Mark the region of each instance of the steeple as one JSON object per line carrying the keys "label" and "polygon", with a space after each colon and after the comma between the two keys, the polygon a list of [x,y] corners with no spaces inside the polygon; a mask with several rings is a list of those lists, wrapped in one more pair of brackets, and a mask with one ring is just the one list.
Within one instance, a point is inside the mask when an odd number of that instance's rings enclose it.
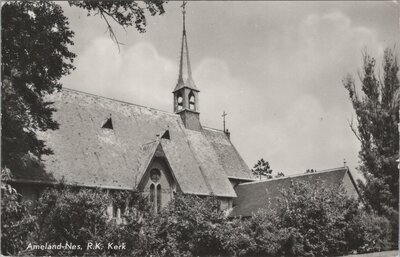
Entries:
{"label": "steeple", "polygon": [[189,56],[189,50],[187,40],[186,30],[185,25],[185,18],[186,12],[185,7],[187,3],[186,1],[183,1],[182,7],[183,21],[183,29],[181,47],[180,55],[179,72],[178,81],[176,86],[173,92],[174,98],[174,112],[180,115],[185,126],[188,129],[200,131],[202,127],[200,123],[198,101],[198,95],[199,91],[196,86],[193,80]]}
{"label": "steeple", "polygon": [[179,73],[178,82],[174,90],[174,92],[182,88],[186,87],[194,90],[198,92],[199,92],[193,80],[190,62],[189,54],[189,50],[187,40],[186,30],[185,25],[185,18],[186,12],[185,7],[187,3],[188,2],[184,1],[181,7],[183,8],[182,12],[183,16],[183,30],[180,55]]}

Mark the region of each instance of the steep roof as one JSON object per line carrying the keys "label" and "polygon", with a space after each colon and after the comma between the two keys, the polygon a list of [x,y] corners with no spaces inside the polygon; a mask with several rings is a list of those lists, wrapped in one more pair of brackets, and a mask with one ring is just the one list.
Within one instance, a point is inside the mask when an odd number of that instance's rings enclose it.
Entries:
{"label": "steep roof", "polygon": [[254,176],[252,175],[251,171],[242,158],[232,143],[223,131],[210,128],[203,127],[203,133],[207,139],[212,145],[215,151],[226,174],[230,178],[249,180],[254,180]]}
{"label": "steep roof", "polygon": [[281,197],[281,190],[290,187],[292,181],[302,181],[312,183],[316,183],[318,180],[329,185],[337,186],[345,184],[349,186],[345,180],[347,174],[352,182],[350,183],[354,190],[358,190],[349,170],[345,167],[339,168],[315,172],[316,173],[308,173],[292,176],[246,183],[240,184],[235,188],[237,194],[237,198],[235,198],[233,203],[234,207],[230,215],[232,217],[236,217],[240,216],[245,217],[251,216],[254,212],[265,207],[268,201],[273,205],[277,203],[277,199]]}
{"label": "steep roof", "polygon": [[[87,186],[121,189],[130,189],[137,186],[149,163],[158,145],[160,143],[180,187],[184,193],[208,195],[212,193],[218,196],[236,197],[227,175],[240,173],[239,169],[243,169],[243,177],[248,172],[250,177],[250,171],[223,132],[211,132],[208,128],[200,132],[186,130],[179,115],[68,89],[62,91],[49,97],[57,110],[54,114],[54,119],[60,123],[60,129],[39,134],[53,151],[53,155],[45,156],[43,161],[44,167],[38,168],[34,174],[27,172],[13,172],[14,179],[21,181],[44,183],[62,180],[66,183]],[[171,139],[159,139],[156,135],[163,133],[168,128]],[[111,116],[113,129],[101,128]],[[224,162],[233,160],[241,165],[230,170],[231,165]],[[219,142],[214,137],[210,137],[210,133],[218,133]],[[220,151],[227,151],[233,155],[227,157],[225,152]],[[219,147],[217,142],[225,144],[224,147]]]}

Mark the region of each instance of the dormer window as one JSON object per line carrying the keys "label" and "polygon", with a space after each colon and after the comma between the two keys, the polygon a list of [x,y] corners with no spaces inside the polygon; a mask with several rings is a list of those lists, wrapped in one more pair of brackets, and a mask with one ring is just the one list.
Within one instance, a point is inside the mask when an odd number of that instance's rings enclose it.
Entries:
{"label": "dormer window", "polygon": [[105,129],[113,129],[113,125],[112,121],[111,116],[103,123],[102,128]]}
{"label": "dormer window", "polygon": [[193,110],[197,109],[195,107],[195,97],[193,93],[194,92],[190,92],[189,97],[189,109]]}

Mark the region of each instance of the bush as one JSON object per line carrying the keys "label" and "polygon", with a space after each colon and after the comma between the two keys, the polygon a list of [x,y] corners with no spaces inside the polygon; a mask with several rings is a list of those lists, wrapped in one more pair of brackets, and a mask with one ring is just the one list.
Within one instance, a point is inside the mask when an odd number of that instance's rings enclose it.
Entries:
{"label": "bush", "polygon": [[[275,237],[282,239],[281,248],[278,252],[278,254],[300,256],[330,256],[343,255],[355,251],[359,252],[380,251],[387,249],[390,236],[390,230],[389,223],[387,219],[368,212],[364,209],[358,200],[347,195],[345,189],[341,187],[328,186],[319,181],[313,184],[299,181],[300,182],[293,182],[291,186],[282,192],[282,198],[278,199],[277,217],[275,218],[272,212],[265,214],[276,219],[277,233]],[[258,218],[254,215],[252,219]]]}
{"label": "bush", "polygon": [[[225,212],[220,209],[220,201],[215,197],[202,197],[178,194],[159,214],[152,213],[148,199],[136,191],[118,191],[108,193],[99,189],[82,189],[67,187],[48,189],[37,202],[35,207],[30,209],[23,203],[18,202],[18,195],[13,191],[7,191],[3,187],[2,210],[2,253],[13,255],[92,255],[115,256],[215,256],[219,255],[242,256],[327,256],[342,255],[354,252],[362,252],[381,251],[387,249],[391,231],[388,219],[366,211],[357,200],[348,197],[343,189],[328,187],[318,183],[310,185],[304,182],[296,182],[282,192],[282,196],[277,202],[277,206],[268,205],[248,219],[228,219]],[[106,207],[111,200],[120,208],[125,210],[124,224],[118,224],[107,216]],[[66,244],[82,245],[83,249],[47,249],[26,250],[28,243],[37,244]],[[118,250],[109,249],[85,250],[87,242],[96,242],[104,245],[125,243],[126,248]]]}
{"label": "bush", "polygon": [[221,240],[228,235],[221,235],[227,222],[224,212],[220,210],[220,204],[217,198],[213,197],[209,197],[201,198],[197,196],[178,194],[168,205],[168,206],[155,216],[155,219],[146,224],[144,228],[145,233],[143,239],[146,243],[148,254],[166,256],[179,256],[200,255],[216,255],[222,252],[222,245]]}
{"label": "bush", "polygon": [[7,184],[2,184],[1,193],[1,255],[17,255],[21,250],[26,248],[29,236],[29,231],[33,229],[34,223],[28,211],[28,204],[25,202],[19,202],[20,196],[17,192],[11,185]]}

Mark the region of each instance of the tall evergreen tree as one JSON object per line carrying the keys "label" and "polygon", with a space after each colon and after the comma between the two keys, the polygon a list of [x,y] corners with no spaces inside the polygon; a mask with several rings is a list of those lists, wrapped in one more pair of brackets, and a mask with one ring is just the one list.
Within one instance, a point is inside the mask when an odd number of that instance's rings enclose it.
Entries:
{"label": "tall evergreen tree", "polygon": [[398,130],[399,116],[399,93],[400,87],[398,74],[399,70],[398,62],[394,49],[387,48],[384,53],[382,78],[376,75],[376,60],[367,53],[363,53],[363,64],[362,71],[359,75],[361,83],[361,93],[356,87],[354,79],[350,76],[346,77],[343,82],[345,87],[349,92],[349,96],[356,114],[357,120],[357,125],[350,124],[351,128],[361,144],[361,149],[359,153],[360,163],[360,170],[365,175],[366,183],[359,183],[364,195],[365,199],[370,206],[380,214],[384,214],[393,218],[397,216],[398,210],[399,195],[398,186],[399,174],[396,160],[399,158],[399,134]]}

